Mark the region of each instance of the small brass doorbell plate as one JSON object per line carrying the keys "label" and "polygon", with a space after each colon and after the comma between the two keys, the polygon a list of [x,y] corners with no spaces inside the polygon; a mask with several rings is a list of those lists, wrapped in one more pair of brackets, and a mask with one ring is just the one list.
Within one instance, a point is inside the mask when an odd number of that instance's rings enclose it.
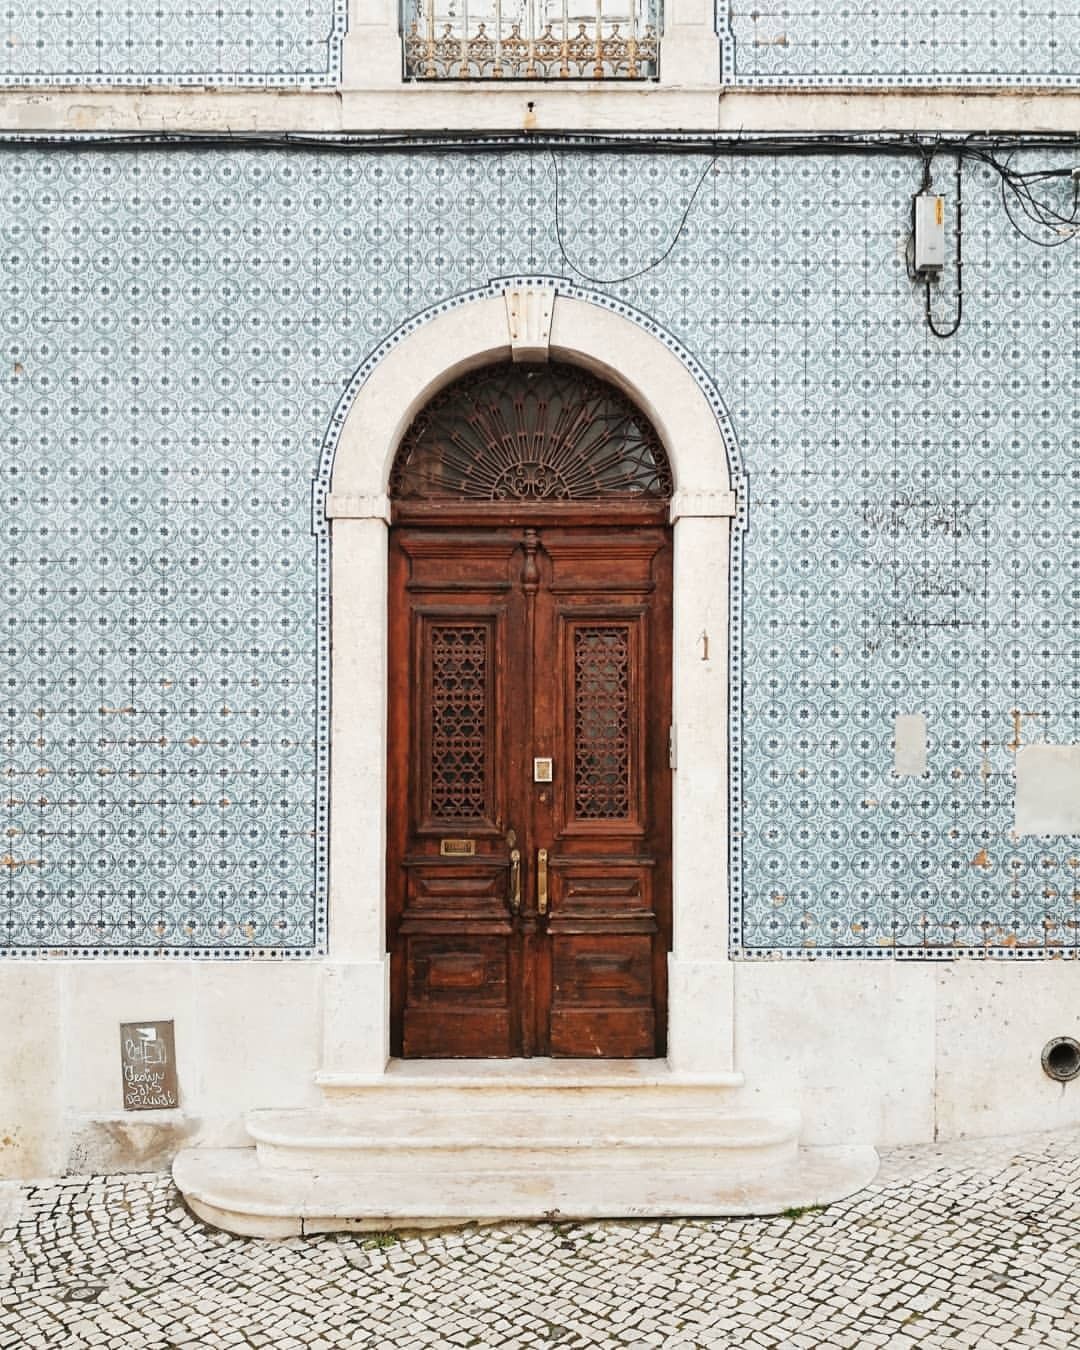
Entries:
{"label": "small brass doorbell plate", "polygon": [[552,782],[553,776],[553,760],[547,756],[543,758],[534,758],[534,782],[539,783],[548,783]]}

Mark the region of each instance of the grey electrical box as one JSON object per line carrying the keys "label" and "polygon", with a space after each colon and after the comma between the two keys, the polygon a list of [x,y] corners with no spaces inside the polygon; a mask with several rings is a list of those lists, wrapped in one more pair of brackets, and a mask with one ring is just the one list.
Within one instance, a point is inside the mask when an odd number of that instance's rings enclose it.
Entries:
{"label": "grey electrical box", "polygon": [[945,248],[944,197],[934,194],[922,193],[913,198],[914,270],[917,276],[924,279],[935,279],[940,276],[945,264]]}

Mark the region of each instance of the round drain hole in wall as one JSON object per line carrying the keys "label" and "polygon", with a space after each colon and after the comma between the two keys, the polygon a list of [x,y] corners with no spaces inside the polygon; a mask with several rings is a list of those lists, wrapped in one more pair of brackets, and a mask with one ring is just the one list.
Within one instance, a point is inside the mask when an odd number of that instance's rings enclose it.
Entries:
{"label": "round drain hole in wall", "polygon": [[1064,1036],[1051,1039],[1043,1049],[1041,1059],[1043,1070],[1051,1078],[1064,1083],[1080,1076],[1080,1042],[1071,1037]]}

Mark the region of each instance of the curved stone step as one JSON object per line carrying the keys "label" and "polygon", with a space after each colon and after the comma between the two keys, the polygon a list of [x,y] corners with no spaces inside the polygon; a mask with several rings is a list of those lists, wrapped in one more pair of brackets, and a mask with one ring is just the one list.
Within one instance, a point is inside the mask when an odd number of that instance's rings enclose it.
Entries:
{"label": "curved stone step", "polygon": [[389,1141],[403,1148],[437,1149],[478,1146],[511,1149],[526,1144],[569,1148],[626,1143],[659,1148],[692,1142],[702,1147],[752,1147],[784,1142],[797,1136],[801,1116],[792,1107],[757,1113],[686,1110],[675,1112],[638,1102],[615,1118],[598,1113],[589,1102],[568,1109],[562,1103],[497,1108],[435,1113],[428,1109],[383,1101],[379,1110],[348,1108],[271,1108],[251,1110],[246,1117],[247,1130],[256,1142],[281,1147],[324,1149],[384,1147]]}
{"label": "curved stone step", "polygon": [[609,1171],[632,1167],[732,1174],[752,1160],[754,1167],[781,1166],[789,1161],[797,1145],[800,1120],[797,1110],[779,1110],[765,1115],[661,1109],[640,1096],[615,1117],[598,1111],[592,1103],[578,1103],[572,1108],[544,1096],[526,1106],[505,1104],[499,1109],[440,1112],[399,1102],[394,1094],[363,1107],[252,1111],[247,1118],[248,1131],[255,1141],[260,1165],[268,1170],[331,1172],[346,1175],[452,1169],[487,1174],[530,1174],[551,1169]]}
{"label": "curved stone step", "polygon": [[755,1214],[826,1202],[867,1184],[877,1167],[871,1148],[798,1149],[799,1113],[788,1107],[759,1109],[734,1074],[704,1079],[674,1072],[663,1062],[393,1063],[380,1078],[354,1079],[350,1091],[319,1108],[253,1110],[247,1118],[254,1150],[188,1150],[177,1158],[173,1174],[195,1212],[231,1231],[267,1235],[355,1228],[413,1227],[478,1221]]}
{"label": "curved stone step", "polygon": [[172,1172],[177,1185],[195,1214],[216,1226],[246,1236],[283,1237],[315,1232],[451,1226],[462,1223],[522,1220],[764,1215],[838,1200],[867,1185],[877,1172],[877,1154],[870,1147],[799,1148],[784,1167],[751,1167],[739,1178],[634,1166],[584,1173],[545,1168],[516,1176],[467,1171],[418,1169],[393,1175],[271,1171],[261,1166],[254,1149],[189,1149],[178,1155]]}

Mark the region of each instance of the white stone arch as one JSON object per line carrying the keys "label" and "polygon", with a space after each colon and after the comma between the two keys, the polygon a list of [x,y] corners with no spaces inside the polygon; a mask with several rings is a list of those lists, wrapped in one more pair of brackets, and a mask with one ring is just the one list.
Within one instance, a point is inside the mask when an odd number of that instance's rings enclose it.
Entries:
{"label": "white stone arch", "polygon": [[669,1064],[679,1072],[721,1074],[732,1071],[732,984],[728,953],[729,604],[734,447],[706,393],[684,360],[660,337],[607,303],[595,303],[548,283],[520,283],[444,308],[388,345],[336,419],[339,433],[320,474],[331,528],[332,694],[330,776],[330,958],[327,969],[322,1083],[339,1085],[383,1073],[389,1054],[389,1009],[385,922],[386,722],[387,685],[386,638],[388,479],[399,442],[419,409],[452,380],[471,370],[502,360],[560,360],[583,366],[620,387],[649,416],[667,451],[676,485],[671,507],[674,536],[673,751],[673,947],[669,967]]}
{"label": "white stone arch", "polygon": [[[732,490],[732,449],[700,384],[682,360],[668,347],[639,324],[611,309],[544,287],[519,286],[444,311],[417,328],[387,351],[354,395],[335,445],[331,483],[336,511],[344,511],[346,498],[374,504],[384,495],[397,446],[418,411],[444,387],[468,371],[527,352],[518,359],[557,359],[582,366],[620,387],[649,416],[668,453],[678,496],[721,498]],[[520,296],[522,335],[516,343],[511,334],[508,296]],[[524,339],[530,310],[536,310],[536,335]]]}

